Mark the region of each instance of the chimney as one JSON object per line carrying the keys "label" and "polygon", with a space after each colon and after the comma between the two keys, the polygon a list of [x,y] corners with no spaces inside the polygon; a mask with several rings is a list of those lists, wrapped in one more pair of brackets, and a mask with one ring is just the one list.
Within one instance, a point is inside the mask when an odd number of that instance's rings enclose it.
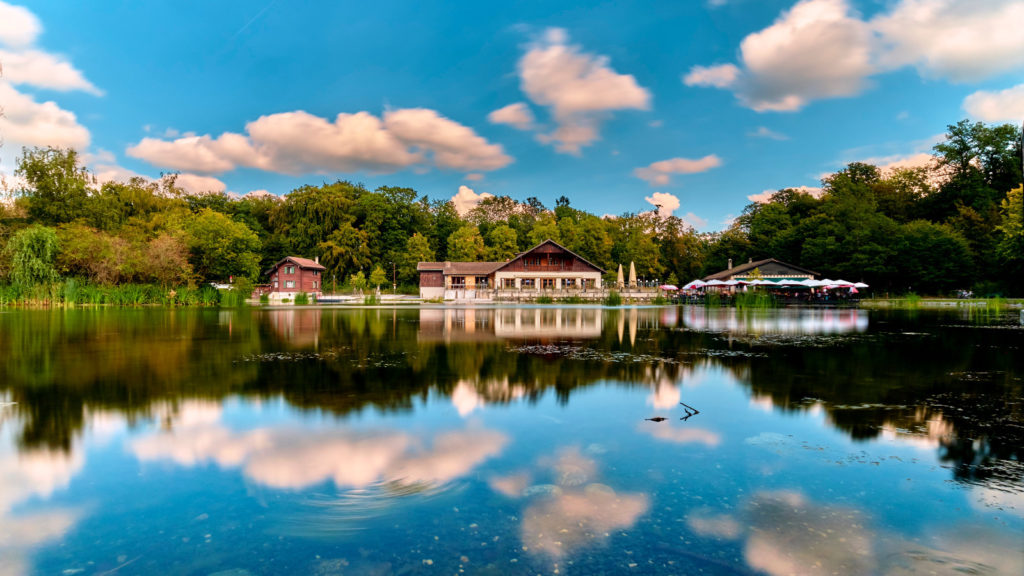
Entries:
{"label": "chimney", "polygon": [[748,257],[748,264],[751,264],[752,262],[752,257]]}
{"label": "chimney", "polygon": [[732,269],[733,267],[733,261],[730,257],[728,260],[728,264],[727,269]]}
{"label": "chimney", "polygon": [[315,256],[315,263],[319,264],[319,256]]}

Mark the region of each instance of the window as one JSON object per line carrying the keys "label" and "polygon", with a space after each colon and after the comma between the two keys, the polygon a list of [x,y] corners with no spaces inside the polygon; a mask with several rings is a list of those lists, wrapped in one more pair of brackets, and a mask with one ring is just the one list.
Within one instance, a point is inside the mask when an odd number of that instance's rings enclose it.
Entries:
{"label": "window", "polygon": [[503,288],[508,289],[514,289],[515,287],[515,280],[512,278],[505,278],[502,280],[503,286]]}
{"label": "window", "polygon": [[542,289],[554,289],[554,278],[544,278],[541,280],[542,284],[541,285]]}
{"label": "window", "polygon": [[587,289],[594,289],[596,284],[596,283],[595,279],[585,279],[585,285]]}
{"label": "window", "polygon": [[576,288],[576,280],[573,278],[566,278],[562,280],[562,285],[564,289]]}
{"label": "window", "polygon": [[479,276],[475,278],[475,283],[477,287],[486,288],[488,287],[488,277],[484,276]]}
{"label": "window", "polygon": [[285,282],[285,287],[288,288],[294,288],[295,286],[295,282],[290,280],[289,280]]}
{"label": "window", "polygon": [[531,288],[529,289],[535,288],[536,284],[534,279],[530,278],[525,278],[521,280],[521,288]]}
{"label": "window", "polygon": [[294,272],[294,266],[287,266],[286,269],[286,273],[289,274],[293,274]]}
{"label": "window", "polygon": [[273,286],[275,289],[279,287],[279,284],[277,280],[275,279],[273,282]]}
{"label": "window", "polygon": [[454,288],[465,288],[465,276],[451,276],[451,286]]}
{"label": "window", "polygon": [[317,282],[315,281],[312,282],[312,287],[313,289],[317,289]]}

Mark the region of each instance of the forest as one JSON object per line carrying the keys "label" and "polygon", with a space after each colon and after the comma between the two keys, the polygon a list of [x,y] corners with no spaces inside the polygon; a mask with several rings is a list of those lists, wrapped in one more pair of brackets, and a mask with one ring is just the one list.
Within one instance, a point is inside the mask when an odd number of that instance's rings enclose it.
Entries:
{"label": "forest", "polygon": [[661,217],[656,210],[601,217],[573,207],[569,198],[560,195],[551,208],[535,196],[520,202],[508,196],[488,197],[462,216],[449,199],[430,199],[411,188],[383,186],[375,190],[347,181],[302,186],[281,197],[270,195],[232,198],[220,193],[189,195],[176,187],[173,173],[158,181],[135,179],[98,185],[73,149],[24,149],[15,173],[24,183],[0,201],[0,302],[81,301],[81,294],[133,293],[129,301],[168,298],[200,303],[206,297],[200,287],[231,280],[244,288],[263,281],[262,271],[286,255],[321,258],[327,288],[391,284],[393,276],[405,291],[415,290],[418,261],[504,260],[550,237],[614,275],[619,263],[635,262],[638,276],[676,284],[724,269],[731,258],[736,263],[772,257],[814,270],[825,276],[869,283],[875,293],[945,295],[957,290],[972,290],[979,295],[1024,296],[1024,200],[1020,128],[1012,125],[987,125],[964,120],[948,126],[945,140],[935,145],[929,167],[885,169],[856,162],[823,179],[821,194],[783,188],[765,201],[750,203],[727,230],[700,234],[678,217]]}

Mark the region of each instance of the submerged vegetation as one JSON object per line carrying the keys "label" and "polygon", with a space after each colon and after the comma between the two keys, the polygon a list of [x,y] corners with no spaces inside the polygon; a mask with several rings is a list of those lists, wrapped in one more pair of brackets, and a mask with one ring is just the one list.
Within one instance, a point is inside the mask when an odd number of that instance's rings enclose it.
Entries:
{"label": "submerged vegetation", "polygon": [[949,126],[945,141],[935,146],[931,167],[884,170],[857,162],[823,179],[820,193],[783,188],[763,201],[750,203],[731,227],[719,233],[701,234],[675,216],[665,218],[652,211],[603,217],[572,207],[567,196],[558,197],[552,210],[534,196],[522,203],[507,196],[488,197],[461,215],[450,200],[432,200],[410,188],[384,186],[372,191],[347,181],[298,188],[283,196],[249,196],[236,200],[219,193],[187,195],[176,186],[174,174],[154,183],[140,178],[98,185],[73,150],[25,149],[16,171],[25,184],[0,201],[0,303],[204,303],[212,299],[192,294],[200,286],[233,280],[259,281],[259,271],[288,255],[320,258],[325,267],[324,284],[359,289],[395,283],[406,293],[418,282],[416,264],[421,261],[502,260],[550,238],[608,271],[632,261],[640,277],[683,281],[722,270],[729,263],[773,257],[837,278],[868,282],[876,293],[936,295],[969,288],[980,294],[1020,294],[1024,289],[1024,191],[1021,187],[1021,130],[1011,125],[992,126],[964,121]]}

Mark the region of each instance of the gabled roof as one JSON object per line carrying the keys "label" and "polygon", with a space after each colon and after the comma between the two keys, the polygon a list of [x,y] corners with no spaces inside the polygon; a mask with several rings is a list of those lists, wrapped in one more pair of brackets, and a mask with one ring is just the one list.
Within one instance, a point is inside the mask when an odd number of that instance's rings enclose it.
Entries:
{"label": "gabled roof", "polygon": [[440,271],[447,275],[487,275],[493,272],[498,268],[507,263],[504,262],[419,262],[417,265],[417,271]]}
{"label": "gabled roof", "polygon": [[264,274],[268,274],[279,267],[287,261],[291,261],[292,262],[301,268],[317,270],[327,270],[324,266],[313,260],[305,258],[289,256],[280,260],[265,271]]}
{"label": "gabled roof", "polygon": [[607,271],[596,265],[556,242],[550,239],[546,239],[533,247],[525,251],[518,254],[507,262],[501,263],[502,267],[521,258],[543,246],[550,243],[558,248],[571,255],[603,274]]}
{"label": "gabled roof", "polygon": [[742,264],[702,278],[706,281],[717,279],[727,279],[739,275],[743,275],[768,264],[773,263],[791,270],[796,273],[803,274],[808,274],[814,276],[820,276],[817,272],[772,258],[761,260]]}

